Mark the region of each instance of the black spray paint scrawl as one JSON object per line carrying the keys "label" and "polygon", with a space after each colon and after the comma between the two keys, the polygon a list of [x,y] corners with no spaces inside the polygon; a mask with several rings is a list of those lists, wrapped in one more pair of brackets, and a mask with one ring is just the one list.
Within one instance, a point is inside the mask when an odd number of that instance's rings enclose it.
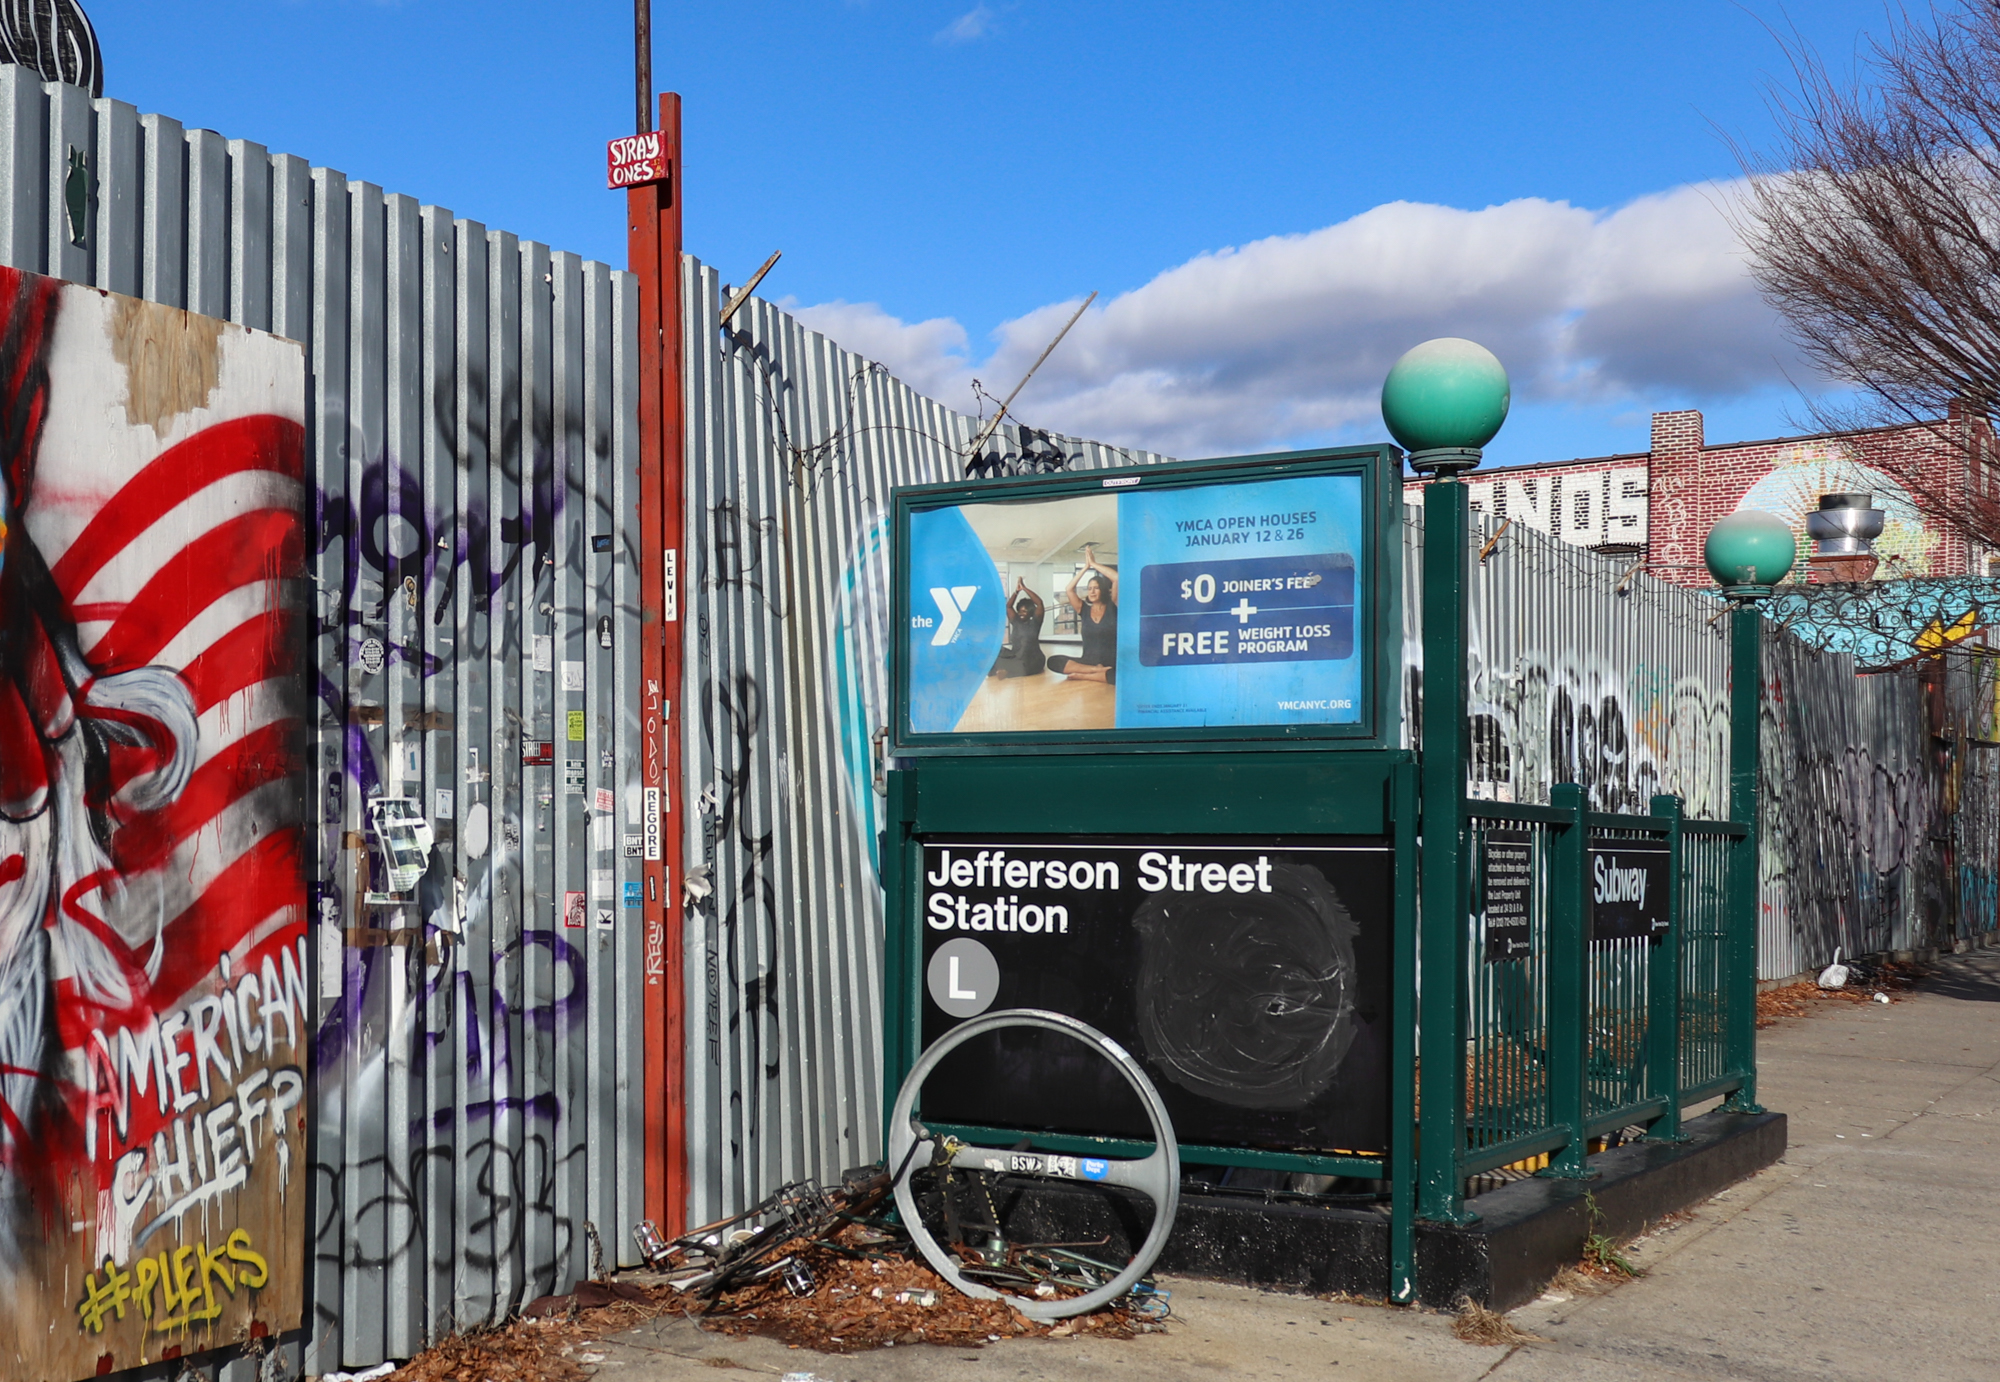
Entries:
{"label": "black spray paint scrawl", "polygon": [[1309,1106],[1331,1085],[1354,1037],[1355,923],[1325,878],[1315,869],[1277,863],[1268,869],[1269,892],[1160,892],[1147,899],[1132,920],[1142,939],[1138,1010],[1144,1046],[1153,1063],[1189,1092],[1242,1108],[1289,1111]]}

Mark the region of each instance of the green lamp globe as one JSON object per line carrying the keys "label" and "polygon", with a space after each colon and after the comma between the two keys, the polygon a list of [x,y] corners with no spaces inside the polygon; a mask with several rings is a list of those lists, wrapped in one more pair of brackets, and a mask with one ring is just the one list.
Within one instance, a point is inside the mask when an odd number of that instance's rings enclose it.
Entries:
{"label": "green lamp globe", "polygon": [[1778,517],[1762,510],[1744,509],[1718,520],[1707,536],[1704,553],[1709,572],[1728,594],[1747,597],[1765,594],[1789,573],[1796,559],[1796,539],[1791,527]]}
{"label": "green lamp globe", "polygon": [[1437,338],[1411,348],[1395,363],[1385,379],[1381,397],[1382,416],[1393,438],[1409,452],[1412,469],[1450,471],[1468,469],[1479,464],[1480,449],[1496,435],[1508,413],[1512,395],[1505,369],[1490,350],[1463,338]]}

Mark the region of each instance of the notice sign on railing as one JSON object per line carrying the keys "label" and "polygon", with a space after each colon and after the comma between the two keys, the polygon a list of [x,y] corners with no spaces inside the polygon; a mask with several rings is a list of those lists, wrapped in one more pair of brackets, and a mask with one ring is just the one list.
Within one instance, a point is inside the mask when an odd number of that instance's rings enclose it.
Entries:
{"label": "notice sign on railing", "polygon": [[1665,840],[1627,840],[1593,844],[1590,853],[1590,882],[1592,902],[1592,939],[1596,941],[1657,937],[1669,929],[1669,846]]}
{"label": "notice sign on railing", "polygon": [[1485,833],[1482,844],[1483,912],[1485,927],[1484,958],[1488,963],[1523,958],[1531,952],[1532,883],[1533,877],[1532,836],[1529,832],[1492,830]]}

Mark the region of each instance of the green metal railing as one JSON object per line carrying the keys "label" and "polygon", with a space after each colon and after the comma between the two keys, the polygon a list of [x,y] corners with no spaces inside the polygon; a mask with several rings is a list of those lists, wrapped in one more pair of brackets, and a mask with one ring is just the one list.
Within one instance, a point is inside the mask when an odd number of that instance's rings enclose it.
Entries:
{"label": "green metal railing", "polygon": [[[1471,918],[1462,971],[1463,1133],[1456,1155],[1456,1179],[1547,1156],[1543,1174],[1587,1178],[1591,1142],[1614,1130],[1640,1126],[1655,1140],[1679,1140],[1681,1111],[1688,1103],[1738,1090],[1749,1070],[1732,1048],[1732,1010],[1748,993],[1730,985],[1729,875],[1746,828],[1731,822],[1683,820],[1678,798],[1655,797],[1650,816],[1614,815],[1585,811],[1581,788],[1563,783],[1547,807],[1469,800],[1462,802]],[[1590,847],[1621,841],[1658,841],[1668,846],[1669,929],[1660,936],[1596,940],[1591,937]],[[1525,952],[1488,955],[1480,920],[1487,895],[1487,844],[1501,835],[1528,844],[1531,879]],[[1444,1082],[1424,1079],[1426,1092]]]}
{"label": "green metal railing", "polygon": [[[1556,825],[1515,815],[1481,815],[1486,803],[1468,803],[1469,859],[1478,861],[1495,835],[1527,836],[1530,856],[1529,951],[1516,957],[1487,960],[1477,944],[1468,948],[1465,1162],[1476,1170],[1500,1164],[1542,1150],[1554,1122],[1550,1079],[1550,886]],[[1484,880],[1475,868],[1474,908],[1484,906]]]}
{"label": "green metal railing", "polygon": [[1729,867],[1741,837],[1706,822],[1689,821],[1685,827],[1680,875],[1682,888],[1680,941],[1681,995],[1678,1079],[1684,1103],[1736,1087],[1730,1080],[1729,990],[1727,984],[1730,933],[1727,923]]}

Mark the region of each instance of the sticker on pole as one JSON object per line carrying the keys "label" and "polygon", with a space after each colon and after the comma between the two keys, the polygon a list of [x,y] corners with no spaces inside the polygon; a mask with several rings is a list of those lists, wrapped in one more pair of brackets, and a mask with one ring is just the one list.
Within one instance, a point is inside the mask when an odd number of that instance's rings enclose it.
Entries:
{"label": "sticker on pole", "polygon": [[607,145],[607,187],[614,190],[665,181],[670,175],[670,161],[663,136],[658,130],[609,141]]}

